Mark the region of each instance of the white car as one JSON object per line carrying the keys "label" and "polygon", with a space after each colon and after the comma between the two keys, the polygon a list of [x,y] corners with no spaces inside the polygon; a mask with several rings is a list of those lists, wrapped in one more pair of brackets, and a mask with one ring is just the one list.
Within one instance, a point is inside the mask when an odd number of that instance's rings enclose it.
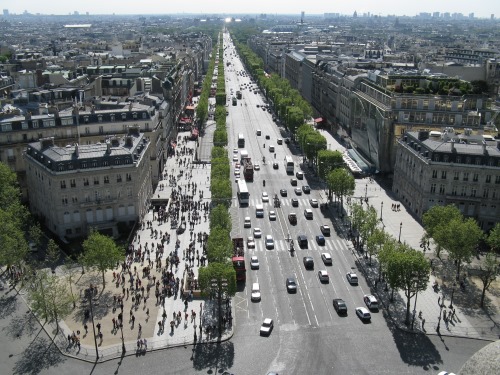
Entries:
{"label": "white car", "polygon": [[271,332],[273,328],[273,320],[269,318],[266,318],[263,323],[260,329],[260,335],[266,335],[266,336],[270,335]]}
{"label": "white car", "polygon": [[238,155],[233,155],[232,161],[233,160],[234,161],[238,161]]}
{"label": "white car", "polygon": [[247,248],[251,249],[255,248],[255,240],[253,236],[249,236],[247,239]]}
{"label": "white car", "polygon": [[274,247],[274,241],[272,236],[270,235],[266,235],[265,242],[266,248],[269,249],[273,249]]}
{"label": "white car", "polygon": [[254,237],[257,238],[261,238],[262,236],[262,232],[260,228],[256,227],[255,227],[253,231]]}
{"label": "white car", "polygon": [[363,307],[357,307],[355,310],[359,318],[364,321],[370,321],[371,319],[371,315],[367,308]]}
{"label": "white car", "polygon": [[238,177],[240,176],[240,168],[235,168],[234,173],[235,176]]}
{"label": "white car", "polygon": [[239,151],[238,148],[234,148],[233,150],[233,154],[238,154]]}
{"label": "white car", "polygon": [[332,265],[332,258],[330,254],[328,253],[323,253],[322,252],[321,257],[325,265]]}
{"label": "white car", "polygon": [[258,256],[252,256],[250,261],[251,267],[251,269],[259,269],[259,261],[257,257]]}
{"label": "white car", "polygon": [[253,164],[254,170],[260,170],[260,165],[258,163],[255,163]]}
{"label": "white car", "polygon": [[274,211],[269,211],[269,220],[272,221],[276,220],[276,212]]}
{"label": "white car", "polygon": [[244,227],[246,228],[250,228],[251,226],[251,218],[247,216],[247,217],[244,218]]}
{"label": "white car", "polygon": [[351,285],[358,285],[358,279],[357,275],[353,272],[348,272],[346,275],[347,279]]}
{"label": "white car", "polygon": [[262,195],[262,202],[267,203],[265,202],[269,202],[269,197],[267,192],[263,192]]}
{"label": "white car", "polygon": [[364,295],[364,298],[363,298],[366,305],[370,310],[378,310],[379,307],[378,302],[378,301],[375,296],[371,295]]}

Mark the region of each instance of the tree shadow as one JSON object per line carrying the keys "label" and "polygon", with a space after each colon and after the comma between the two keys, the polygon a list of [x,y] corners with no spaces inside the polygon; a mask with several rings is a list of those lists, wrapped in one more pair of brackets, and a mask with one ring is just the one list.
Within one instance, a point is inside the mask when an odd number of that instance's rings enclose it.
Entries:
{"label": "tree shadow", "polygon": [[0,298],[0,319],[3,319],[8,317],[12,315],[17,311],[18,305],[17,295],[5,295]]}
{"label": "tree shadow", "polygon": [[51,369],[66,361],[65,358],[50,341],[44,338],[38,337],[26,348],[14,365],[14,374],[19,375],[27,374],[28,375],[33,375],[38,374],[44,370]]}
{"label": "tree shadow", "polygon": [[25,335],[32,336],[39,332],[40,327],[38,322],[32,313],[28,311],[28,313],[23,315],[17,316],[12,318],[8,326],[3,328],[4,334],[14,340],[20,338]]}
{"label": "tree shadow", "polygon": [[194,369],[198,371],[208,369],[207,373],[222,372],[234,366],[234,344],[229,341],[218,343],[219,344],[200,344],[193,347],[193,351],[192,360]]}

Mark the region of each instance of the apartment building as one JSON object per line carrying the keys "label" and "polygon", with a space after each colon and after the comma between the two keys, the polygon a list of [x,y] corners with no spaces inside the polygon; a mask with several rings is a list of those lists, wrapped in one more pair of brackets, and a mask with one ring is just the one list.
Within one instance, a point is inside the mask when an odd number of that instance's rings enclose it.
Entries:
{"label": "apartment building", "polygon": [[137,127],[128,127],[128,133],[122,137],[114,136],[107,137],[106,142],[82,145],[77,144],[60,147],[54,143],[54,138],[44,138],[29,144],[24,155],[26,166],[26,176],[29,196],[30,210],[53,233],[63,239],[67,239],[84,236],[93,228],[115,237],[130,230],[134,223],[147,212],[152,191],[150,159],[152,150],[151,142]]}
{"label": "apartment building", "polygon": [[436,205],[444,205],[455,204],[465,216],[475,218],[483,230],[488,230],[500,221],[500,143],[492,137],[475,135],[468,129],[463,133],[459,134],[451,127],[442,132],[434,131],[407,132],[399,139],[396,150],[396,160],[394,171],[393,191],[396,195],[411,212],[420,218],[427,210]]}

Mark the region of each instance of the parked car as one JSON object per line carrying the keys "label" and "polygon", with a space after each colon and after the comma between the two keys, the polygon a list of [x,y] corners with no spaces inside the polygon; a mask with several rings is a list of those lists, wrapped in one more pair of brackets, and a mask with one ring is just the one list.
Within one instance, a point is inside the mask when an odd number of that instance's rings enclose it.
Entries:
{"label": "parked car", "polygon": [[363,299],[368,309],[373,310],[378,310],[379,306],[378,301],[375,296],[371,295],[364,295]]}

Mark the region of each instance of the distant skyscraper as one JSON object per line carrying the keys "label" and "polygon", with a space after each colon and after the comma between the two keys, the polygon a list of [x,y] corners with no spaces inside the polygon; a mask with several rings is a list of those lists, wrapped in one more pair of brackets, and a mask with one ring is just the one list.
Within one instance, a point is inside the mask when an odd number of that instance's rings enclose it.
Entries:
{"label": "distant skyscraper", "polygon": [[496,19],[495,18],[494,14],[491,14],[490,19],[492,20]]}
{"label": "distant skyscraper", "polygon": [[469,17],[470,19],[474,19],[474,13],[469,13]]}
{"label": "distant skyscraper", "polygon": [[433,12],[433,18],[439,18],[440,16],[440,12]]}
{"label": "distant skyscraper", "polygon": [[9,10],[7,9],[3,9],[3,15],[5,16],[9,16]]}

